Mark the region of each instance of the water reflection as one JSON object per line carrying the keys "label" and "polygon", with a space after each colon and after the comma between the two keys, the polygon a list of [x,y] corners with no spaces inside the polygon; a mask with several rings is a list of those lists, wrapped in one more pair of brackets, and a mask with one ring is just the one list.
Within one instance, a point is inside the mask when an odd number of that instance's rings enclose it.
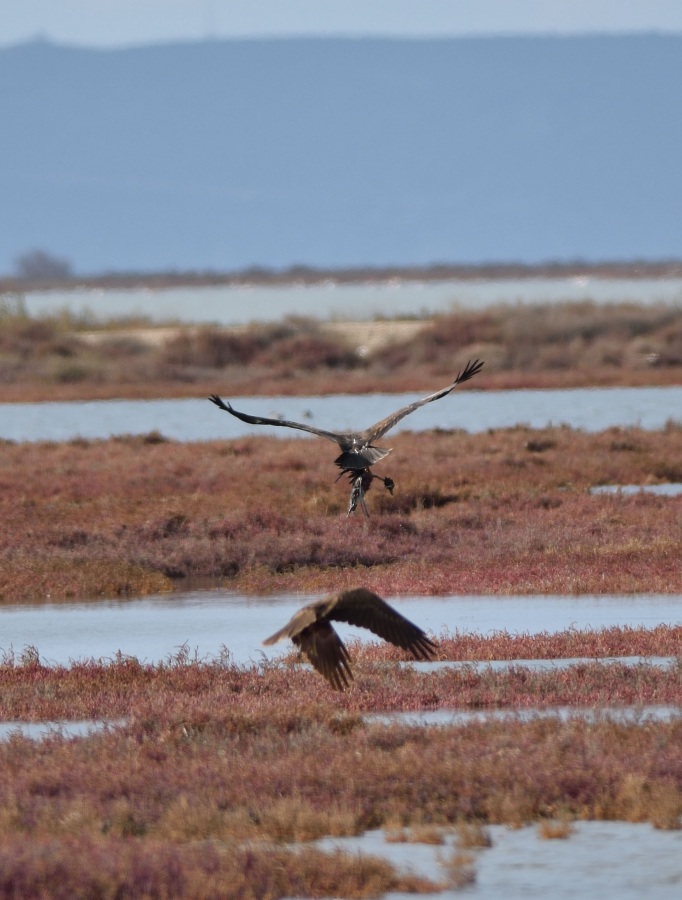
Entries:
{"label": "water reflection", "polygon": [[[163,661],[180,650],[204,657],[218,657],[225,648],[235,663],[247,664],[275,658],[287,652],[287,646],[263,647],[261,641],[280,623],[286,622],[300,606],[321,596],[286,595],[262,597],[248,597],[224,591],[196,591],[122,601],[8,606],[0,607],[0,651],[19,653],[26,647],[36,647],[43,663],[68,665],[71,660],[114,658],[119,652],[149,663]],[[387,597],[405,616],[436,636],[444,631],[487,635],[502,631],[512,633],[553,633],[570,629],[606,628],[611,626],[652,627],[659,624],[682,625],[682,595],[488,596],[457,595],[445,597]],[[342,638],[372,639],[363,630],[341,624],[337,627]]]}
{"label": "water reflection", "polygon": [[[541,428],[551,425],[565,425],[589,431],[598,431],[610,427],[638,426],[647,429],[660,429],[669,421],[682,422],[682,387],[669,387],[489,391],[465,390],[450,399],[423,407],[397,425],[392,434],[405,430],[460,429],[473,433],[519,425]],[[100,439],[122,434],[145,434],[155,430],[169,438],[181,441],[232,439],[254,434],[286,438],[312,439],[310,435],[290,429],[251,426],[216,410],[205,398],[172,400],[23,403],[0,404],[0,438],[18,441],[64,441],[77,437]],[[334,395],[327,397],[263,397],[239,398],[239,407],[255,415],[270,417],[283,415],[287,418],[338,431],[372,424],[397,408],[420,398],[423,394]]]}

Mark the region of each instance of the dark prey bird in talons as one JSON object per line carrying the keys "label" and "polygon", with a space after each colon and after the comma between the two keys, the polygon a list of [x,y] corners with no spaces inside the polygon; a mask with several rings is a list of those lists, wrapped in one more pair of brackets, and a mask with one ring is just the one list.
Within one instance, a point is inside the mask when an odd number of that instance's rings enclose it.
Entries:
{"label": "dark prey bird in talons", "polygon": [[393,478],[377,476],[368,469],[361,470],[343,469],[341,473],[336,480],[338,481],[344,474],[348,474],[351,485],[352,485],[347,516],[349,516],[354,513],[359,502],[367,518],[369,514],[365,500],[365,494],[371,486],[373,480],[377,479],[381,481],[389,492],[392,495],[395,485]]}
{"label": "dark prey bird in talons", "polygon": [[[405,406],[363,431],[351,432],[334,432],[316,428],[310,425],[282,419],[254,416],[238,411],[215,394],[208,398],[221,409],[249,424],[291,428],[307,432],[327,439],[337,443],[342,452],[335,460],[335,464],[342,469],[342,473],[362,473],[391,453],[391,448],[379,448],[374,445],[374,441],[383,436],[402,419],[422,406],[448,395],[455,387],[470,379],[479,372],[484,363],[479,360],[470,361],[450,385],[423,398]],[[359,483],[356,503],[364,500],[363,492],[368,488]],[[391,492],[394,485],[393,480],[388,479]],[[350,480],[355,490],[356,477]],[[353,500],[351,492],[351,505]]]}
{"label": "dark prey bird in talons", "polygon": [[436,646],[419,627],[408,620],[377,595],[365,588],[357,588],[306,606],[299,610],[285,626],[264,641],[263,645],[270,645],[289,637],[302,653],[306,655],[315,669],[323,675],[335,690],[344,690],[353,678],[348,651],[331,624],[332,620],[366,628],[383,639],[411,653],[416,660],[427,660],[435,656]]}

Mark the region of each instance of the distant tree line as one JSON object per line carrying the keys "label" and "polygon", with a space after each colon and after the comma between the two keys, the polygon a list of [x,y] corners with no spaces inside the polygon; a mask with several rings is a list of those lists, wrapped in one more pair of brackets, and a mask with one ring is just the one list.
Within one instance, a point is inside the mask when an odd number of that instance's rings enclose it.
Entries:
{"label": "distant tree line", "polygon": [[72,266],[69,261],[55,256],[41,249],[34,249],[19,256],[15,259],[14,266],[16,277],[22,280],[32,281],[65,280],[73,276]]}
{"label": "distant tree line", "polygon": [[467,264],[436,263],[422,266],[362,266],[339,268],[320,268],[299,264],[281,268],[273,268],[256,265],[238,270],[104,271],[98,274],[76,276],[70,261],[41,249],[33,249],[15,258],[13,275],[0,278],[0,291],[23,289],[17,282],[59,282],[70,281],[79,285],[105,288],[127,288],[144,285],[159,288],[170,286],[235,285],[251,284],[270,285],[337,283],[382,283],[390,280],[429,281],[480,279],[494,279],[557,278],[579,276],[622,278],[682,278],[682,259],[675,259],[586,262],[578,259],[571,261],[552,261],[536,264],[518,262]]}

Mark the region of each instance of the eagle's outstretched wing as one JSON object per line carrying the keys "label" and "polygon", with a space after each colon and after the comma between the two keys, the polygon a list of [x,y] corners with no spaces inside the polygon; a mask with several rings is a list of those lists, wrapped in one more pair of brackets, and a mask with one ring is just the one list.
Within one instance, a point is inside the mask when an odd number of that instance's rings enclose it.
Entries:
{"label": "eagle's outstretched wing", "polygon": [[256,425],[266,425],[291,428],[307,432],[322,437],[326,438],[338,444],[343,448],[345,435],[342,433],[336,433],[316,428],[309,425],[288,420],[248,415],[233,408],[229,402],[225,403],[218,395],[211,395],[208,399],[220,408],[246,423]]}
{"label": "eagle's outstretched wing", "polygon": [[[479,360],[469,362],[465,368],[450,385],[408,405],[401,408],[379,422],[361,432],[333,432],[290,420],[253,416],[236,410],[229,402],[224,402],[218,395],[210,395],[208,399],[224,411],[249,424],[291,428],[307,432],[330,440],[338,444],[343,451],[351,451],[354,457],[363,452],[359,448],[368,448],[372,441],[386,433],[400,420],[423,405],[445,396],[460,384],[468,380],[480,371],[484,363]],[[377,452],[373,455],[366,455],[365,465],[370,466],[379,459],[384,458],[390,451],[371,448]],[[348,462],[338,462],[343,467]]]}
{"label": "eagle's outstretched wing", "polygon": [[460,384],[468,380],[478,373],[484,364],[482,360],[469,361],[465,368],[450,385],[423,398],[403,407],[367,429],[359,435],[369,444],[386,433],[403,418],[422,406],[447,395]]}

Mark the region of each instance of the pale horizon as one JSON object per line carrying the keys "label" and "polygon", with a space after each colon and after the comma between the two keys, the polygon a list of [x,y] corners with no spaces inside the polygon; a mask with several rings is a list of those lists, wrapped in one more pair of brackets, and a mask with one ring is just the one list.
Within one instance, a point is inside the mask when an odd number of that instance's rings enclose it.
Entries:
{"label": "pale horizon", "polygon": [[279,0],[59,0],[25,0],[20,5],[12,0],[0,0],[0,17],[3,23],[0,46],[6,47],[39,40],[57,44],[99,48],[109,48],[218,39],[262,39],[303,37],[390,38],[428,38],[634,34],[682,34],[682,4],[677,0],[651,0],[646,5],[639,0],[518,0],[511,6],[507,0],[389,0],[290,0],[285,5]]}

